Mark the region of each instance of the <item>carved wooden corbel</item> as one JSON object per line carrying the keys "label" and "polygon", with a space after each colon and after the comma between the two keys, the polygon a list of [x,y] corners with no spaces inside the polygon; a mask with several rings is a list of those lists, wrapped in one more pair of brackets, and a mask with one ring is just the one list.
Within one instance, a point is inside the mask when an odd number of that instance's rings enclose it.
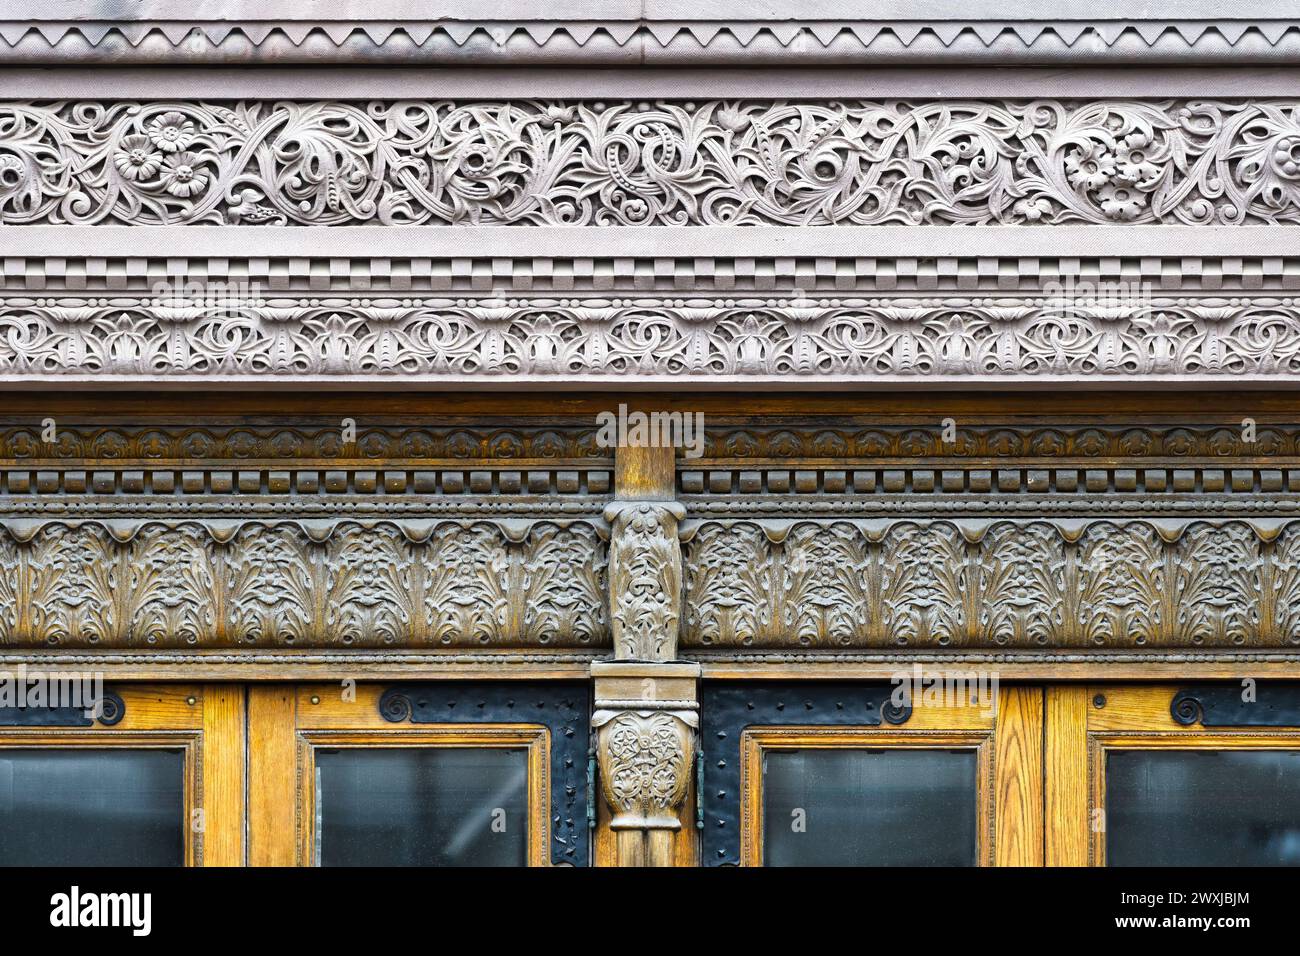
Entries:
{"label": "carved wooden corbel", "polygon": [[596,662],[591,669],[596,683],[596,708],[593,717],[603,794],[613,814],[609,826],[615,835],[617,864],[621,866],[673,866],[678,836],[683,829],[681,815],[691,788],[698,724],[697,683],[699,664]]}
{"label": "carved wooden corbel", "polygon": [[682,558],[677,526],[686,514],[684,506],[674,501],[619,501],[606,506],[605,516],[611,527],[609,559],[610,611],[616,658],[626,660],[649,661],[669,661],[675,659],[681,608],[682,580]]}

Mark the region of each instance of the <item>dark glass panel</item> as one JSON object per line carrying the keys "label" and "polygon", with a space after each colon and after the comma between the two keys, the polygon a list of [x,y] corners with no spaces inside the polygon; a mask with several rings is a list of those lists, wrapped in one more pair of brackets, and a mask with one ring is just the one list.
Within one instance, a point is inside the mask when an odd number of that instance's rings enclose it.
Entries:
{"label": "dark glass panel", "polygon": [[763,785],[764,809],[764,861],[766,865],[809,866],[971,866],[977,864],[977,765],[974,751],[920,750],[814,749],[766,752]]}
{"label": "dark glass panel", "polygon": [[317,750],[318,861],[322,866],[519,866],[527,864],[528,802],[528,757],[525,749],[471,748]]}
{"label": "dark glass panel", "polygon": [[0,865],[15,866],[176,866],[184,864],[184,753],[180,750],[110,748],[94,749],[0,750]]}
{"label": "dark glass panel", "polygon": [[1177,751],[1113,750],[1106,757],[1106,851],[1109,866],[1188,866],[1300,865],[1300,752],[1235,750]]}

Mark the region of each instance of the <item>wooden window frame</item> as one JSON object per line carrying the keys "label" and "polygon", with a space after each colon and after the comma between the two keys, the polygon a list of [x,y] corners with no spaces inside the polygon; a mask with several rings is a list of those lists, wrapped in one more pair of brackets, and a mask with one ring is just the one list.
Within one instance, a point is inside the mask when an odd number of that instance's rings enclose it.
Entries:
{"label": "wooden window frame", "polygon": [[742,736],[741,857],[741,866],[764,866],[763,844],[764,799],[763,794],[763,758],[766,751],[771,750],[968,750],[976,753],[976,792],[971,795],[976,803],[977,865],[993,865],[994,838],[991,825],[994,816],[995,790],[993,783],[993,734],[987,731],[922,732],[870,727],[771,727],[747,729]]}
{"label": "wooden window frame", "polygon": [[316,866],[315,827],[315,753],[316,749],[497,748],[526,748],[528,765],[527,800],[528,809],[527,866],[551,866],[551,730],[544,725],[528,723],[478,722],[406,725],[389,722],[380,715],[379,700],[387,685],[356,684],[354,697],[347,700],[338,683],[279,685],[251,688],[249,705],[250,745],[250,865]]}
{"label": "wooden window frame", "polygon": [[317,866],[316,821],[315,753],[320,748],[365,750],[384,749],[525,749],[527,753],[527,810],[526,865],[531,867],[549,865],[547,854],[550,839],[549,820],[549,780],[550,734],[548,728],[531,725],[470,724],[448,724],[418,730],[356,731],[350,732],[301,730],[297,733],[299,773],[295,806],[300,866]]}
{"label": "wooden window frame", "polygon": [[243,688],[236,685],[114,684],[111,689],[120,696],[125,707],[121,721],[109,727],[97,722],[85,727],[0,726],[0,750],[84,749],[162,749],[183,751],[184,841],[184,866],[241,866],[244,862],[244,717]]}
{"label": "wooden window frame", "polygon": [[[1048,866],[1105,866],[1106,759],[1108,752],[1118,750],[1300,750],[1300,727],[1207,727],[1177,723],[1171,713],[1171,702],[1182,687],[1172,684],[1145,685],[1105,684],[1048,686],[1047,691],[1046,778],[1047,819],[1052,826],[1045,837]],[[1092,823],[1099,818],[1104,828],[1099,832]]]}
{"label": "wooden window frame", "polygon": [[[1043,698],[1041,686],[1000,686],[996,712],[990,715],[977,706],[914,706],[905,725],[834,725],[782,723],[758,724],[744,728],[740,740],[740,866],[762,866],[762,756],[764,749],[831,749],[971,749],[977,757],[976,805],[977,813],[977,860],[979,866],[1041,866],[1043,862]],[[800,699],[796,682],[788,682],[792,701]]]}

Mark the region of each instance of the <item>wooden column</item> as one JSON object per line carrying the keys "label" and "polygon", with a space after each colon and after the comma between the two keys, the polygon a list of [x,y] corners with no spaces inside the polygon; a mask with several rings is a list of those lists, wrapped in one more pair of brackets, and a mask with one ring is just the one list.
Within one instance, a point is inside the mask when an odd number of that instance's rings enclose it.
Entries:
{"label": "wooden column", "polygon": [[678,841],[684,838],[681,816],[694,775],[699,665],[675,661],[682,597],[682,560],[677,528],[686,511],[676,497],[674,448],[619,447],[615,459],[615,500],[604,512],[611,528],[609,568],[610,604],[615,660],[592,663],[596,705],[593,717],[602,791],[612,813],[608,825],[614,836],[613,864],[621,866],[672,866],[678,857]]}

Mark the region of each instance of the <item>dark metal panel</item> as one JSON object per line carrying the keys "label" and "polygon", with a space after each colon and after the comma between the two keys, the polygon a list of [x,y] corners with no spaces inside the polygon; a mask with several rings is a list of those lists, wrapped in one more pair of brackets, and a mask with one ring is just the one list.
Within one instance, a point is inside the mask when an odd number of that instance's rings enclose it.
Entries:
{"label": "dark metal panel", "polygon": [[585,866],[590,861],[589,796],[584,776],[587,764],[591,713],[589,684],[573,682],[522,683],[508,681],[456,682],[405,683],[388,687],[379,700],[379,712],[385,720],[396,723],[408,721],[417,724],[490,723],[541,724],[551,732],[551,863]]}
{"label": "dark metal panel", "polygon": [[1300,726],[1300,683],[1256,682],[1253,687],[1253,694],[1247,695],[1247,687],[1240,683],[1193,685],[1182,689],[1171,699],[1170,714],[1177,723],[1188,726],[1198,723],[1206,727],[1261,727]]}
{"label": "dark metal panel", "polygon": [[899,725],[911,717],[911,706],[896,707],[890,699],[895,685],[889,683],[704,681],[700,687],[701,751],[704,757],[700,781],[703,828],[701,839],[704,866],[738,865],[740,861],[740,745],[742,731],[752,726],[878,726],[883,722]]}
{"label": "dark metal panel", "polygon": [[125,705],[120,695],[106,690],[100,700],[100,712],[96,719],[89,716],[84,708],[77,706],[46,706],[0,707],[0,726],[13,727],[92,727],[96,721],[103,726],[111,726],[120,722],[125,712]]}

